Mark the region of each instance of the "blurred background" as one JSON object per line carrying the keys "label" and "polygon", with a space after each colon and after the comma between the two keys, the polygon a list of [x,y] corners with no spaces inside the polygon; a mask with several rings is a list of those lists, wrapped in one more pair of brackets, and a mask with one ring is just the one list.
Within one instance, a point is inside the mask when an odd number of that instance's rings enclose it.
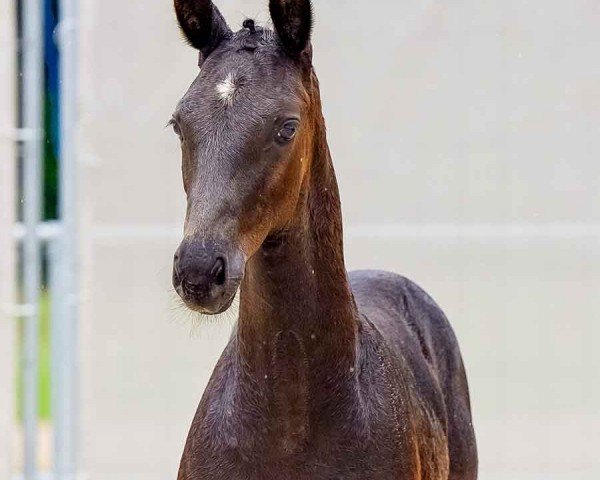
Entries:
{"label": "blurred background", "polygon": [[[600,479],[600,55],[600,4],[596,0],[404,1],[315,0],[316,25],[313,45],[344,209],[348,269],[378,267],[405,274],[425,287],[445,310],[459,337],[469,376],[481,464],[480,478],[487,480]],[[230,317],[203,325],[176,305],[170,285],[172,255],[180,240],[184,208],[178,140],[164,125],[197,72],[197,54],[182,42],[169,1],[127,2],[116,0],[0,0],[0,479],[174,480],[187,431],[204,387],[233,325]],[[267,0],[221,0],[216,3],[234,28],[247,16],[268,24]]]}

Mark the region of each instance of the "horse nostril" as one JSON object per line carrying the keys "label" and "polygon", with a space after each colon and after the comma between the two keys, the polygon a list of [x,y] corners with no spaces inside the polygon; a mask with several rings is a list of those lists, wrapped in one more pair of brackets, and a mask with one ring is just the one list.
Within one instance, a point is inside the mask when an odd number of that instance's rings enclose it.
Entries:
{"label": "horse nostril", "polygon": [[180,257],[178,253],[176,253],[174,257],[174,268],[175,272],[179,277],[180,273]]}
{"label": "horse nostril", "polygon": [[202,285],[195,284],[185,280],[182,280],[181,285],[183,289],[187,294],[196,295],[202,292]]}
{"label": "horse nostril", "polygon": [[210,273],[215,282],[216,285],[221,286],[224,284],[226,279],[225,262],[223,258],[218,258],[212,269]]}

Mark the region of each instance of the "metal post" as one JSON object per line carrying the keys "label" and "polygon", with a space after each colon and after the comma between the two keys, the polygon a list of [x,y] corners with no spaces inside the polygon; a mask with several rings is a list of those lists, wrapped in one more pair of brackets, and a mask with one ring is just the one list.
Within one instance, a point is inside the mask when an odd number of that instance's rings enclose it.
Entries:
{"label": "metal post", "polygon": [[54,435],[54,458],[53,467],[55,480],[61,480],[65,478],[65,456],[64,432],[69,430],[66,426],[67,411],[68,379],[65,375],[69,372],[66,363],[66,350],[68,346],[66,339],[67,330],[65,308],[61,252],[61,237],[59,236],[48,242],[49,286],[49,291],[51,295],[51,353],[52,357],[51,362],[52,367],[51,374],[51,392]]}
{"label": "metal post", "polygon": [[59,379],[60,394],[54,397],[54,424],[55,428],[54,447],[54,467],[56,480],[72,480],[77,476],[78,396],[78,357],[77,353],[78,283],[77,275],[78,259],[77,223],[76,160],[78,77],[78,51],[77,44],[78,0],[61,0],[60,5],[61,18],[57,29],[60,52],[61,104],[60,197],[60,210],[62,226],[61,245],[59,255],[61,271],[60,288],[60,297],[64,303],[56,308],[61,317],[56,327],[61,329],[62,343],[60,347],[59,357],[61,372]]}
{"label": "metal post", "polygon": [[36,231],[41,215],[42,174],[41,169],[42,152],[43,62],[43,0],[23,0],[23,127],[27,135],[24,144],[24,174],[23,213],[26,232],[23,248],[24,287],[23,291],[25,303],[28,307],[25,317],[23,360],[24,384],[24,403],[23,407],[25,438],[25,464],[24,472],[26,480],[35,480],[37,476],[38,377],[39,300],[41,281],[41,263],[40,246]]}
{"label": "metal post", "polygon": [[15,106],[14,98],[16,91],[16,25],[15,2],[0,0],[0,479],[10,478],[13,470],[12,444],[15,420],[15,397],[13,387],[16,376],[15,360],[16,326],[14,319],[15,289],[15,243],[12,237],[12,227],[15,221],[16,153],[15,142],[11,131],[15,129]]}

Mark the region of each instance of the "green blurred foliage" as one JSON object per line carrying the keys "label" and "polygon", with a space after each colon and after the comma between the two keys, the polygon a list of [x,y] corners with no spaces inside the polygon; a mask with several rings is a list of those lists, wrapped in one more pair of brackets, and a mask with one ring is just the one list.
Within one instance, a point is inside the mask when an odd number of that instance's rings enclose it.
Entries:
{"label": "green blurred foliage", "polygon": [[43,216],[44,220],[53,220],[58,218],[58,188],[59,182],[58,159],[55,153],[57,149],[53,143],[50,134],[52,127],[51,123],[52,119],[51,111],[52,107],[49,95],[46,94],[44,114],[44,124],[46,141],[44,143],[44,163],[43,161],[44,189]]}
{"label": "green blurred foliage", "polygon": [[[44,292],[40,299],[39,357],[38,362],[39,373],[38,388],[38,415],[40,420],[49,421],[51,417],[51,390],[50,377],[51,367],[50,312],[50,296]],[[22,380],[23,364],[22,360],[24,340],[24,325],[21,320],[18,327],[18,339],[19,339],[17,351],[18,359],[16,363],[18,365],[17,380],[17,415],[20,422],[23,417],[22,413],[23,397],[23,385]]]}

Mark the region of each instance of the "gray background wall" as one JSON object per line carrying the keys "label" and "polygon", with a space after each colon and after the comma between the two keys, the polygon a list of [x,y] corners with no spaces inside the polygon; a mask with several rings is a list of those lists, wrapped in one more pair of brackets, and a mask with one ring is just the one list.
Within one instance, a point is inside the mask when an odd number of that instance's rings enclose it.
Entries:
{"label": "gray background wall", "polygon": [[15,323],[12,317],[14,261],[12,238],[12,232],[14,205],[15,154],[13,138],[15,121],[15,108],[14,91],[16,74],[14,58],[15,47],[13,19],[14,15],[12,2],[0,2],[0,353],[0,431],[0,478],[9,478],[11,463],[10,453],[12,446],[12,440],[14,412],[14,398],[11,386],[14,385],[14,357]]}
{"label": "gray background wall", "polygon": [[[457,330],[468,368],[481,455],[481,479],[591,479],[600,476],[600,385],[598,340],[600,332],[600,211],[599,207],[600,153],[600,11],[595,0],[549,1],[392,1],[317,0],[314,43],[331,143],[343,196],[349,268],[380,267],[407,274],[427,288],[444,308]],[[231,319],[203,325],[177,306],[170,288],[170,267],[184,212],[177,139],[163,126],[196,73],[196,54],[181,42],[169,2],[81,1],[81,152],[80,213],[82,229],[82,412],[81,451],[83,472],[89,480],[174,479],[187,430],[205,384],[228,336]],[[239,25],[246,14],[267,21],[266,1],[222,1],[218,3],[232,25]]]}

